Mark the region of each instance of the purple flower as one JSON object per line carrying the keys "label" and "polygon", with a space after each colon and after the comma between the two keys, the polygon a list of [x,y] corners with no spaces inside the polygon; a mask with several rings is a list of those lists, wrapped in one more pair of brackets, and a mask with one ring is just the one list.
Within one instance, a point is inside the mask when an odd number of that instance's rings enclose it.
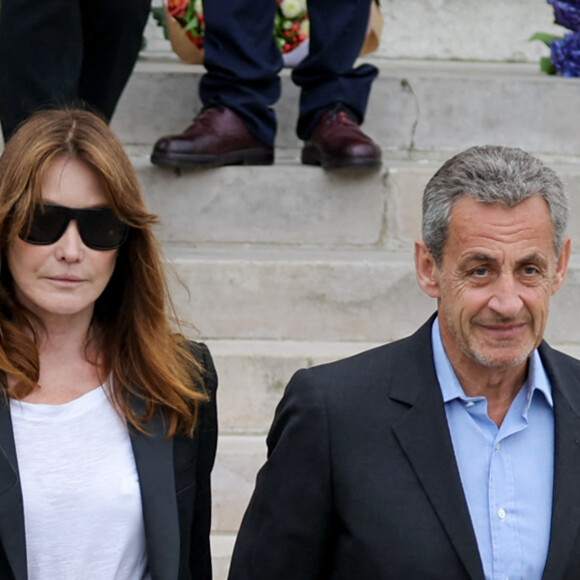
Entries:
{"label": "purple flower", "polygon": [[576,32],[580,31],[580,0],[548,0],[549,4],[553,5],[556,22],[561,25],[571,30]]}
{"label": "purple flower", "polygon": [[580,77],[580,32],[567,34],[563,39],[551,41],[551,59],[558,73],[565,77]]}

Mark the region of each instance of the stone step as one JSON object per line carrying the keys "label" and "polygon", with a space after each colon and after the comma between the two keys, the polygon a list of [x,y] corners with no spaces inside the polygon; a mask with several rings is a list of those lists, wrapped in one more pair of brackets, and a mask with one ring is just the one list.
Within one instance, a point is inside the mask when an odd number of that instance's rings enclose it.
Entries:
{"label": "stone step", "polygon": [[[528,43],[528,38],[538,30],[561,35],[562,28],[553,24],[553,8],[544,0],[485,0],[381,0],[381,10],[385,19],[382,41],[376,56],[388,58],[397,58],[492,61],[526,61],[535,62],[545,51],[539,43]],[[148,41],[147,54],[168,54],[171,50],[169,43],[164,39],[160,28],[151,20],[146,33]],[[161,5],[161,0],[154,0],[154,5]]]}
{"label": "stone step", "polygon": [[[576,129],[580,124],[580,108],[570,104],[580,102],[580,80],[548,76],[540,72],[537,64],[453,62],[384,60],[371,59],[380,69],[380,76],[374,84],[369,103],[365,128],[386,151],[450,151],[481,143],[497,143],[519,146],[534,152],[574,156],[580,155],[580,144]],[[190,123],[199,106],[197,87],[203,68],[197,65],[186,65],[171,60],[143,59],[138,64],[118,107],[113,126],[125,143],[151,146],[158,137],[183,130]],[[290,81],[288,70],[283,70],[283,97],[275,107],[279,120],[277,147],[282,148],[296,148],[300,145],[294,132],[298,103],[298,90]]]}
{"label": "stone step", "polygon": [[336,360],[375,347],[379,343],[361,342],[335,342],[268,340],[215,340],[211,339],[206,341],[214,360],[219,378],[218,400],[220,433],[231,435],[264,435],[270,426],[276,406],[282,396],[285,387],[296,370]]}
{"label": "stone step", "polygon": [[172,290],[180,315],[194,323],[202,336],[209,338],[310,340],[337,341],[383,341],[408,333],[418,321],[427,317],[435,307],[434,303],[419,290],[415,281],[411,252],[311,250],[284,248],[195,248],[171,245],[165,251],[184,285],[173,283]]}
{"label": "stone step", "polygon": [[[195,248],[171,245],[166,247],[167,254],[183,284],[171,284],[179,314],[194,324],[202,335],[208,338],[383,342],[409,333],[435,309],[435,301],[426,296],[417,285],[411,251],[315,250],[279,248]],[[553,298],[548,335],[556,343],[580,343],[580,329],[569,313],[580,311],[580,256],[576,254],[572,259],[568,280],[560,292]]]}
{"label": "stone step", "polygon": [[[162,170],[151,165],[143,147],[130,147],[131,153],[151,209],[161,217],[159,236],[165,242],[185,244],[249,244],[306,245],[310,247],[388,249],[411,248],[413,242],[421,237],[421,196],[426,183],[451,152],[434,152],[428,155],[386,153],[383,171],[373,173],[329,172],[299,164],[297,151],[286,151],[276,165],[267,167],[236,167],[180,172]],[[572,209],[569,230],[574,239],[580,239],[580,164],[554,155],[539,155],[559,173],[566,184]]]}
{"label": "stone step", "polygon": [[216,533],[233,533],[237,532],[254,487],[256,474],[266,458],[266,450],[265,435],[243,436],[221,435],[218,442],[218,451],[212,477],[212,530]]}
{"label": "stone step", "polygon": [[[444,160],[455,152],[439,151],[424,155],[419,152],[408,154],[387,153],[382,171],[371,173],[343,172],[326,172],[314,167],[303,166],[298,163],[298,150],[284,151],[276,165],[267,167],[236,167],[180,172],[162,170],[150,164],[145,147],[127,146],[143,187],[149,208],[159,216],[158,237],[165,244],[217,245],[254,244],[299,247],[378,249],[411,249],[414,241],[421,238],[421,196],[426,183]],[[580,239],[580,164],[568,158],[539,154],[541,158],[558,172],[565,184],[570,200],[569,233],[575,241]]]}
{"label": "stone step", "polygon": [[426,59],[451,59],[483,61],[524,61],[537,62],[538,57],[546,52],[541,45],[527,41],[537,30],[562,34],[562,28],[553,24],[554,19],[552,7],[544,0],[447,0],[381,0],[381,6],[385,21],[381,45],[377,53],[380,57]]}
{"label": "stone step", "polygon": [[210,538],[211,542],[211,546],[213,570],[213,580],[227,580],[227,577],[232,553],[235,540],[235,534],[228,534],[212,533]]}

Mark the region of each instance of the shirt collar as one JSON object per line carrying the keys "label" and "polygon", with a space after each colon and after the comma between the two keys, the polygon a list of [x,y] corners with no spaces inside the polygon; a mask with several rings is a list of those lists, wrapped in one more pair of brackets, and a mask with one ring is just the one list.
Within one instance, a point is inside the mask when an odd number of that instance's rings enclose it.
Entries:
{"label": "shirt collar", "polygon": [[[445,404],[455,399],[466,401],[470,399],[465,393],[448,358],[442,340],[437,316],[433,322],[431,334],[435,369]],[[530,404],[535,391],[542,392],[549,406],[553,408],[553,402],[551,386],[537,349],[535,349],[530,358],[527,378],[524,387],[526,391],[527,408]]]}

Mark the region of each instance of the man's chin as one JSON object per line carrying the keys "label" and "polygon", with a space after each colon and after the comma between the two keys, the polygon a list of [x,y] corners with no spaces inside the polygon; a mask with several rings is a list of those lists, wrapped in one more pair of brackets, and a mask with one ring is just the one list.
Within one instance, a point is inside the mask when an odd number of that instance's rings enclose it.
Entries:
{"label": "man's chin", "polygon": [[499,348],[499,351],[491,349],[488,351],[472,351],[470,354],[473,359],[480,364],[491,369],[498,370],[505,370],[519,366],[527,361],[531,355],[534,349],[532,348],[509,353],[508,353]]}

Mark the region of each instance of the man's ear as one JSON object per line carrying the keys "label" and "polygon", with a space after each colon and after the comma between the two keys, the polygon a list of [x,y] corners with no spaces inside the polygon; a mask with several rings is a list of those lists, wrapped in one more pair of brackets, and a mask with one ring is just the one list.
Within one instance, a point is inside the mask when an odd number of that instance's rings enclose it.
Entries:
{"label": "man's ear", "polygon": [[558,258],[556,266],[556,271],[552,286],[552,295],[554,295],[561,287],[566,279],[571,252],[571,238],[567,237],[564,243]]}
{"label": "man's ear", "polygon": [[427,248],[425,242],[423,240],[415,242],[415,256],[416,274],[419,285],[426,294],[433,298],[440,298],[439,276],[440,276],[439,270],[431,253]]}

